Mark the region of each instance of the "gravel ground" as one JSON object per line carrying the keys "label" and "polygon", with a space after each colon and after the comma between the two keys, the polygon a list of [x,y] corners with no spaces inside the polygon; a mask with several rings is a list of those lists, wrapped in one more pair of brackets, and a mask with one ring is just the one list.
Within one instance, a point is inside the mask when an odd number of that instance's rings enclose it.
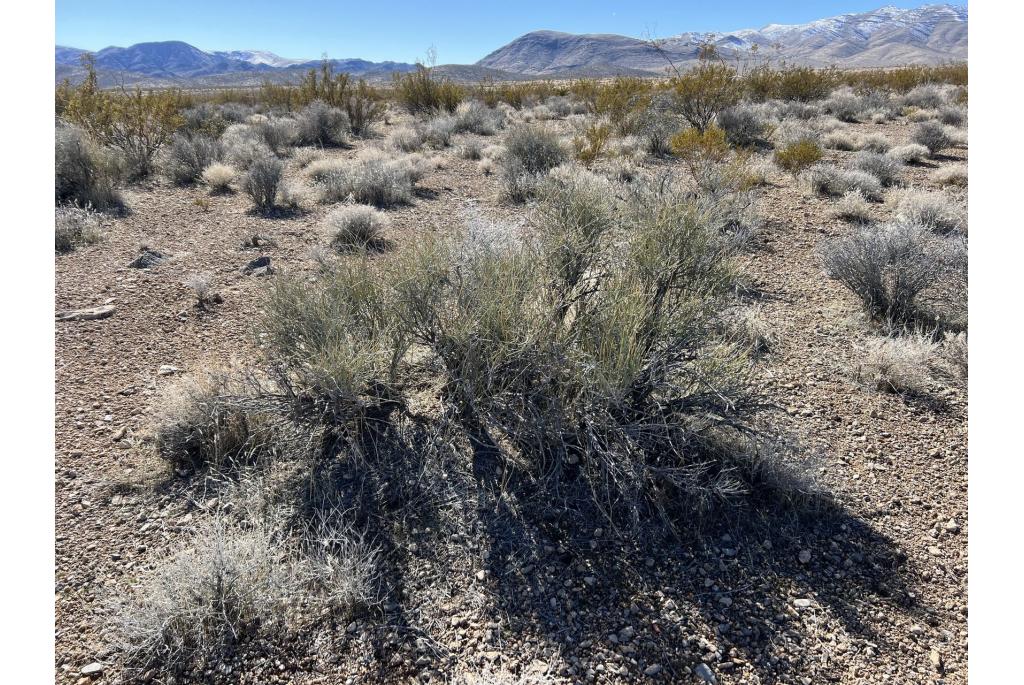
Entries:
{"label": "gravel ground", "polygon": [[[245,683],[446,682],[473,674],[477,682],[964,683],[967,679],[967,396],[962,389],[934,386],[925,399],[877,392],[853,380],[858,345],[872,336],[852,295],[822,275],[815,251],[822,240],[854,229],[827,214],[832,201],[807,196],[790,177],[776,172],[759,205],[767,225],[741,260],[777,342],[757,366],[758,381],[779,408],[772,420],[796,437],[841,505],[819,513],[763,512],[696,525],[678,541],[651,545],[596,528],[561,536],[482,505],[462,536],[430,529],[408,531],[412,544],[389,560],[401,572],[402,588],[395,600],[306,644],[262,645],[239,651],[223,669],[195,680]],[[209,364],[255,359],[253,323],[268,278],[316,271],[309,250],[329,241],[320,226],[329,206],[277,218],[253,215],[247,197],[153,183],[127,191],[128,215],[103,219],[104,241],[56,258],[55,310],[115,305],[112,318],[56,323],[56,680],[60,683],[110,682],[116,678],[105,628],[109,598],[124,592],[160,555],[181,545],[203,511],[194,489],[180,479],[162,480],[143,442],[155,399],[168,384]],[[391,250],[376,257],[382,264],[426,235],[450,230],[468,209],[512,220],[522,211],[497,202],[498,181],[448,150],[439,156],[443,166],[423,178],[414,204],[389,211]],[[224,302],[203,311],[184,282],[193,273],[206,273]],[[895,143],[907,142],[911,125],[902,120],[882,125],[854,124],[852,130],[881,132]],[[127,268],[143,243],[173,257],[150,270]],[[263,277],[242,274],[249,260],[268,255],[277,274]],[[909,185],[929,188],[930,167],[906,167]],[[965,146],[929,166],[967,162]],[[892,215],[891,202],[873,207],[878,220]],[[261,247],[242,247],[255,234],[272,240]],[[329,155],[351,157],[371,141]],[[837,161],[854,153],[828,152]]]}

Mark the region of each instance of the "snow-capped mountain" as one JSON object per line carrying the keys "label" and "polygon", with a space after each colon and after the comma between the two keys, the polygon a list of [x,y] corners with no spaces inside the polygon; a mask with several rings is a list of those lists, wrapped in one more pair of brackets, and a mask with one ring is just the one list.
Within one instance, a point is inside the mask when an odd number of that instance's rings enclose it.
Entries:
{"label": "snow-capped mountain", "polygon": [[967,58],[967,7],[945,4],[906,9],[889,6],[865,13],[846,14],[795,25],[771,24],[759,29],[745,29],[721,33],[684,33],[665,40],[666,46],[679,47],[710,43],[722,49],[746,52],[756,48],[761,55],[799,62],[817,64],[839,63],[843,66],[883,66],[911,61],[930,62]]}
{"label": "snow-capped mountain", "polygon": [[967,58],[967,7],[951,5],[928,5],[913,9],[885,7],[869,12],[836,16],[798,25],[771,24],[760,29],[745,29],[727,32],[688,32],[660,41],[658,50],[647,41],[625,36],[601,34],[573,34],[551,31],[535,31],[520,37],[479,61],[479,66],[532,75],[552,75],[570,73],[631,73],[637,70],[664,72],[668,57],[677,67],[696,58],[702,45],[713,44],[725,58],[764,59],[817,66],[834,65],[842,67],[888,66],[913,63],[936,63]]}
{"label": "snow-capped mountain", "polygon": [[294,59],[281,57],[269,51],[255,50],[238,50],[234,51],[218,51],[211,54],[238,60],[256,65],[262,65],[274,67],[287,67],[312,61],[308,59]]}

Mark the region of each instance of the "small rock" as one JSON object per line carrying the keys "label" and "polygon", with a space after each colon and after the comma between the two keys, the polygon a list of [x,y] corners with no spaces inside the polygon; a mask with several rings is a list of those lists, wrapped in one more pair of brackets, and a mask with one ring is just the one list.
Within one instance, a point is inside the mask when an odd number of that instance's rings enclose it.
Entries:
{"label": "small rock", "polygon": [[799,552],[798,559],[801,564],[806,564],[810,562],[812,555],[810,550],[804,549]]}
{"label": "small rock", "polygon": [[694,669],[694,673],[705,682],[713,685],[717,685],[717,678],[711,670],[708,665],[704,663],[699,663]]}
{"label": "small rock", "polygon": [[486,570],[479,570],[475,575],[476,579],[479,581],[484,581],[486,577]]}
{"label": "small rock", "polygon": [[160,265],[168,260],[169,256],[152,249],[147,248],[143,248],[138,257],[129,264],[129,268],[145,269]]}
{"label": "small rock", "polygon": [[627,626],[619,631],[618,636],[620,641],[627,642],[633,639],[635,635],[635,629],[631,626]]}
{"label": "small rock", "polygon": [[938,651],[933,649],[929,654],[929,661],[933,668],[937,671],[941,673],[943,670],[943,661],[941,655]]}
{"label": "small rock", "polygon": [[263,276],[273,274],[274,270],[271,264],[271,258],[264,255],[251,261],[243,268],[242,273],[248,275]]}
{"label": "small rock", "polygon": [[812,606],[812,603],[810,599],[802,598],[800,599],[795,599],[793,602],[794,606],[798,608],[808,608]]}
{"label": "small rock", "polygon": [[179,368],[172,365],[164,364],[159,367],[158,372],[158,376],[165,376],[172,375],[180,371]]}
{"label": "small rock", "polygon": [[60,310],[55,313],[55,317],[57,321],[73,321],[96,320],[105,319],[111,317],[116,312],[116,305],[107,305],[98,307],[74,310]]}
{"label": "small rock", "polygon": [[87,676],[93,676],[101,674],[103,672],[104,668],[103,664],[96,662],[92,662],[81,669],[80,674]]}
{"label": "small rock", "polygon": [[644,674],[649,677],[653,677],[659,675],[664,668],[659,664],[653,664],[644,669]]}

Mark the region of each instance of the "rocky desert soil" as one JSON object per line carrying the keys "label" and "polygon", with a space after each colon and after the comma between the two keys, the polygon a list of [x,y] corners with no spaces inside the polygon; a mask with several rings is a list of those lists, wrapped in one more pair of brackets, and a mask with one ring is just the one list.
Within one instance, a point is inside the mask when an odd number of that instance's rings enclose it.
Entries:
{"label": "rocky desert soil", "polygon": [[[501,520],[498,514],[481,513],[480,525],[468,531],[463,553],[441,563],[419,545],[392,561],[405,570],[403,590],[396,600],[335,630],[322,645],[294,644],[240,653],[205,681],[260,683],[450,682],[465,673],[490,674],[483,682],[966,683],[967,677],[967,399],[964,389],[935,385],[926,398],[879,392],[855,381],[860,345],[872,336],[854,296],[822,273],[816,250],[823,239],[852,232],[856,226],[828,216],[832,200],[809,196],[789,175],[776,171],[759,202],[765,225],[741,260],[761,312],[778,340],[757,365],[758,381],[778,406],[775,420],[793,435],[839,503],[835,510],[805,513],[748,512],[732,519],[703,523],[684,539],[651,547],[599,528],[575,532],[570,544],[539,529],[523,530],[520,543],[487,546],[487,524]],[[127,190],[128,215],[103,218],[104,241],[56,257],[55,310],[114,305],[110,318],[56,323],[56,556],[55,590],[57,683],[103,683],[116,679],[106,630],[110,598],[126,592],[161,556],[185,543],[205,506],[193,488],[162,472],[144,442],[154,402],[171,384],[209,364],[257,358],[253,326],[267,282],[284,274],[316,274],[309,250],[329,243],[321,223],[330,206],[274,218],[255,215],[245,194],[212,195],[203,186],[179,188],[158,180]],[[453,230],[469,210],[511,219],[525,211],[498,202],[499,181],[449,150],[438,154],[441,164],[420,182],[415,203],[389,211],[392,249],[373,258],[384,263],[425,235]],[[935,187],[929,175],[936,166],[966,162],[967,148],[961,145],[942,158],[903,169],[903,180],[915,188]],[[184,281],[195,272],[208,274],[223,303],[201,311]],[[912,124],[902,119],[884,124],[852,124],[849,130],[883,134],[897,145],[908,141]],[[149,269],[128,268],[143,244],[173,257]],[[261,255],[270,257],[274,275],[247,275],[242,268]],[[325,154],[351,158],[378,139]],[[892,202],[872,206],[879,221],[893,214]],[[827,159],[841,160],[854,153],[827,151]]]}

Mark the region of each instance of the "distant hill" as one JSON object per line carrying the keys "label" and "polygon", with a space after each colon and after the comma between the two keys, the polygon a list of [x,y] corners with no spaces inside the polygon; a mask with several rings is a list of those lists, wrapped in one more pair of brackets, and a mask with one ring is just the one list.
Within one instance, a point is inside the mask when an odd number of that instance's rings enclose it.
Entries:
{"label": "distant hill", "polygon": [[[923,65],[968,58],[967,8],[955,5],[928,5],[913,9],[885,7],[870,12],[846,14],[797,25],[770,24],[762,28],[710,33],[684,32],[654,43],[636,38],[611,34],[573,34],[547,30],[528,32],[471,65],[442,65],[436,72],[461,81],[500,80],[664,74],[672,66],[685,68],[696,60],[702,45],[713,44],[725,59],[766,60],[816,66],[880,67],[914,63]],[[188,86],[253,86],[268,80],[275,82],[296,82],[309,68],[319,66],[321,60],[284,58],[265,50],[205,51],[178,40],[105,48],[93,54],[101,85]],[[352,58],[331,60],[334,70],[373,80],[389,79],[393,73],[413,71],[414,64],[386,61],[381,63]],[[80,57],[89,51],[67,46],[55,46],[56,79],[77,82],[85,76]]]}
{"label": "distant hill", "polygon": [[764,58],[791,63],[821,66],[834,64],[841,67],[875,67],[914,63],[925,64],[967,59],[967,8],[953,5],[929,5],[915,9],[884,8],[859,14],[847,14],[798,25],[769,25],[759,29],[747,29],[722,33],[683,33],[658,42],[658,48],[647,41],[620,35],[600,34],[572,34],[553,31],[535,31],[521,36],[477,62],[479,66],[532,75],[543,75],[585,70],[612,75],[628,69],[663,73],[670,61],[678,65],[694,61],[702,44],[712,44],[727,58]]}

